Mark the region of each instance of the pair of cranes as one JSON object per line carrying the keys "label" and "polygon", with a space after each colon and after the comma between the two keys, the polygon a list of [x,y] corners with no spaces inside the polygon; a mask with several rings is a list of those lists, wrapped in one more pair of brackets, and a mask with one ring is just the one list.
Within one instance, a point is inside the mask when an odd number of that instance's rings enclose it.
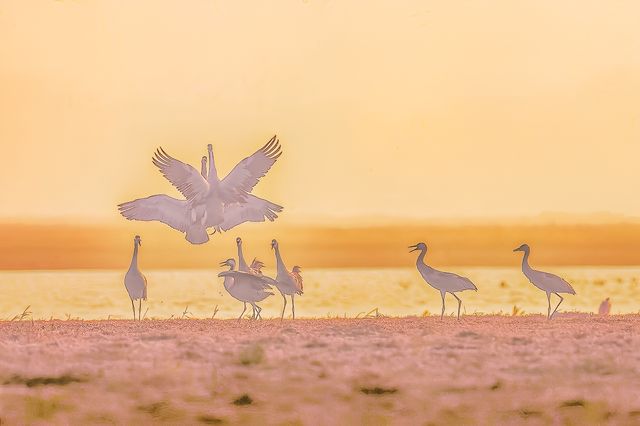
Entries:
{"label": "pair of cranes", "polygon": [[282,154],[279,140],[274,135],[267,143],[251,155],[240,161],[223,179],[219,179],[214,159],[212,144],[207,145],[208,157],[202,157],[200,172],[194,167],[173,157],[160,147],[151,160],[164,177],[181,193],[184,199],[178,199],[165,194],[157,194],[127,202],[118,205],[119,212],[128,220],[149,221],[158,221],[184,234],[186,239],[193,244],[203,244],[210,240],[207,229],[213,228],[213,233],[226,231],[246,222],[255,222],[274,221],[284,207],[251,194],[260,179],[264,177]]}
{"label": "pair of cranes", "polygon": [[[469,290],[478,290],[474,283],[467,278],[448,272],[439,271],[425,264],[424,259],[427,252],[427,246],[423,241],[417,244],[409,247],[411,252],[421,250],[416,262],[417,268],[424,280],[431,286],[440,291],[442,302],[442,308],[441,319],[444,315],[445,309],[445,296],[448,292],[458,300],[458,312],[457,316],[459,319],[462,300],[454,293]],[[522,270],[524,274],[533,285],[546,293],[548,301],[548,311],[547,318],[551,319],[564,299],[559,293],[575,294],[575,291],[568,282],[556,275],[531,268],[528,262],[530,252],[530,248],[527,244],[523,244],[512,251],[516,252],[519,251],[524,252],[522,263]],[[552,313],[551,311],[551,293],[561,298]]]}
{"label": "pair of cranes", "polygon": [[276,278],[274,279],[263,275],[261,270],[264,264],[256,259],[249,266],[245,261],[242,248],[242,240],[239,236],[236,240],[238,255],[238,270],[235,270],[236,262],[232,257],[222,262],[219,266],[228,266],[230,270],[219,273],[218,277],[224,277],[224,286],[227,292],[234,298],[244,303],[244,308],[238,319],[241,319],[245,312],[247,303],[251,304],[253,311],[252,318],[258,319],[262,310],[257,304],[273,294],[270,290],[274,287],[280,292],[284,301],[281,318],[283,320],[287,302],[286,296],[290,295],[292,307],[292,316],[295,320],[295,295],[303,295],[303,281],[300,266],[294,266],[291,272],[288,271],[282,258],[277,240],[273,239],[270,245],[275,254],[277,269]]}
{"label": "pair of cranes", "polygon": [[[259,320],[262,309],[257,303],[262,301],[268,297],[274,295],[272,291],[274,287],[280,292],[284,301],[281,318],[283,320],[287,302],[286,296],[290,296],[292,307],[292,316],[295,320],[295,295],[303,295],[303,280],[301,274],[301,268],[295,265],[290,273],[286,267],[281,254],[278,241],[273,239],[270,246],[275,253],[277,271],[275,280],[262,274],[263,263],[256,259],[249,266],[245,261],[242,249],[242,239],[237,237],[236,241],[238,252],[238,270],[234,259],[230,258],[220,263],[220,266],[228,266],[229,270],[219,273],[218,276],[224,278],[223,285],[226,291],[234,298],[244,304],[243,310],[238,319],[241,319],[245,312],[248,304],[252,305],[253,313],[252,318]],[[137,235],[134,238],[134,247],[131,263],[124,280],[125,287],[131,300],[134,320],[136,320],[135,301],[138,301],[138,320],[141,320],[141,302],[147,299],[147,280],[138,267],[138,249],[141,244],[141,237]]]}

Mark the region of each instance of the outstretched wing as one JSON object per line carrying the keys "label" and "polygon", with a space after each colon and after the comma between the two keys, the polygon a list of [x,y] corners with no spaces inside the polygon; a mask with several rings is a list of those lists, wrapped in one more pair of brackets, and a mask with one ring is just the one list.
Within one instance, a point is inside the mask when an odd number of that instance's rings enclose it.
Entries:
{"label": "outstretched wing", "polygon": [[150,196],[146,198],[138,199],[120,204],[118,207],[119,212],[128,220],[152,221],[160,221],[177,230],[185,233],[189,225],[188,210],[187,200],[179,200],[163,194],[159,194]]}
{"label": "outstretched wing", "polygon": [[219,277],[223,277],[228,276],[234,279],[234,283],[242,285],[247,285],[253,289],[258,290],[271,289],[271,285],[275,285],[275,281],[271,278],[263,276],[255,275],[247,272],[235,271],[225,271],[218,274]]}
{"label": "outstretched wing", "polygon": [[187,200],[191,200],[195,198],[199,195],[204,195],[208,190],[208,184],[205,178],[192,166],[172,157],[160,147],[155,153],[152,160],[154,165],[156,165],[165,178],[183,194]]}
{"label": "outstretched wing", "polygon": [[261,177],[265,175],[273,165],[282,153],[279,142],[274,135],[269,142],[250,156],[240,161],[224,179],[220,183],[221,196],[226,200],[230,200],[251,192]]}
{"label": "outstretched wing", "polygon": [[278,217],[277,213],[281,212],[283,207],[264,199],[248,194],[245,202],[226,204],[224,208],[224,218],[221,224],[207,224],[208,227],[213,226],[219,232],[228,230],[244,222],[262,222],[266,220],[273,221]]}

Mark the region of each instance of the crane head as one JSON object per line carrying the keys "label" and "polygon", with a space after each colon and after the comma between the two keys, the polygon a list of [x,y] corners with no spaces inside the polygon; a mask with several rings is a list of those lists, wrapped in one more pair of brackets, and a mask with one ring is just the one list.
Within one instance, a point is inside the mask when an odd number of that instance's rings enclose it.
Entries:
{"label": "crane head", "polygon": [[208,144],[207,147],[208,151],[211,152],[213,151],[212,144]]}
{"label": "crane head", "polygon": [[274,249],[278,247],[278,243],[277,240],[273,239],[271,243],[271,248]]}
{"label": "crane head", "polygon": [[407,248],[413,249],[409,251],[411,252],[418,250],[425,251],[427,250],[427,247],[425,243],[423,241]]}
{"label": "crane head", "polygon": [[134,238],[134,242],[139,245],[141,246],[142,245],[141,242],[141,237],[138,235],[137,234]]}
{"label": "crane head", "polygon": [[232,258],[231,258],[224,261],[220,262],[219,266],[227,266],[233,269],[235,266],[235,260]]}
{"label": "crane head", "polygon": [[292,272],[294,273],[298,273],[302,272],[302,271],[301,267],[296,265],[296,266],[293,267]]}
{"label": "crane head", "polygon": [[242,243],[242,241],[240,237],[237,237],[236,240],[237,245],[241,245]]}
{"label": "crane head", "polygon": [[518,251],[529,252],[530,249],[528,245],[526,244],[522,244],[517,248],[513,250],[514,252]]}

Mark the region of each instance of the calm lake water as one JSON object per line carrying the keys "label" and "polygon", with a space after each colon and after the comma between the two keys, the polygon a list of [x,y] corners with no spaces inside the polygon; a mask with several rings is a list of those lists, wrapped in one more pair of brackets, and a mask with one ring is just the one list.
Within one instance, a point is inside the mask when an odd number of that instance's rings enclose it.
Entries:
{"label": "calm lake water", "polygon": [[[389,316],[421,315],[426,311],[432,314],[440,314],[440,297],[438,292],[424,283],[415,268],[391,269],[307,269],[303,271],[305,295],[296,297],[296,312],[298,317],[356,316],[378,308],[380,313]],[[0,272],[0,319],[9,319],[21,313],[28,304],[34,319],[64,318],[98,319],[131,318],[131,306],[123,284],[124,271],[41,271],[15,272]],[[143,313],[148,309],[147,318],[182,317],[186,308],[189,317],[202,318],[211,317],[217,305],[216,318],[237,318],[243,306],[226,294],[216,270],[145,270],[149,285],[149,301],[143,304]],[[596,267],[547,267],[542,269],[561,275],[574,286],[577,296],[567,295],[561,309],[568,311],[596,312],[601,301],[609,296],[612,302],[612,313],[637,313],[640,309],[640,268]],[[479,287],[478,293],[468,291],[460,293],[466,313],[511,313],[514,305],[528,313],[546,313],[546,295],[528,283],[518,268],[470,268],[445,268],[468,277]],[[279,316],[282,305],[282,298],[276,290],[276,295],[261,303],[264,318]],[[447,295],[447,313],[455,312],[456,300]],[[265,270],[270,277],[273,271]]]}

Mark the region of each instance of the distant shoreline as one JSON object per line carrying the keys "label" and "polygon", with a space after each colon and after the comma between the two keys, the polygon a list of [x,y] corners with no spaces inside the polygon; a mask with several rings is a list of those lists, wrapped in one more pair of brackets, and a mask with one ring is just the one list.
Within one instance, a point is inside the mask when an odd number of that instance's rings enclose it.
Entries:
{"label": "distant shoreline", "polygon": [[235,253],[235,237],[242,236],[246,251],[269,265],[274,262],[269,243],[276,236],[286,250],[288,261],[306,267],[395,267],[412,265],[416,257],[408,253],[407,246],[424,240],[429,247],[428,259],[431,264],[445,266],[517,266],[521,260],[511,250],[526,241],[535,250],[531,260],[535,265],[566,266],[595,265],[624,267],[640,265],[640,223],[576,224],[532,224],[416,225],[410,223],[405,225],[367,227],[311,226],[288,226],[276,222],[245,227],[213,237],[209,244],[192,245],[185,241],[182,235],[162,225],[149,223],[128,223],[121,226],[0,224],[0,270],[126,269],[130,261],[130,240],[132,235],[141,234],[145,242],[140,254],[140,264],[143,269],[206,269]]}

